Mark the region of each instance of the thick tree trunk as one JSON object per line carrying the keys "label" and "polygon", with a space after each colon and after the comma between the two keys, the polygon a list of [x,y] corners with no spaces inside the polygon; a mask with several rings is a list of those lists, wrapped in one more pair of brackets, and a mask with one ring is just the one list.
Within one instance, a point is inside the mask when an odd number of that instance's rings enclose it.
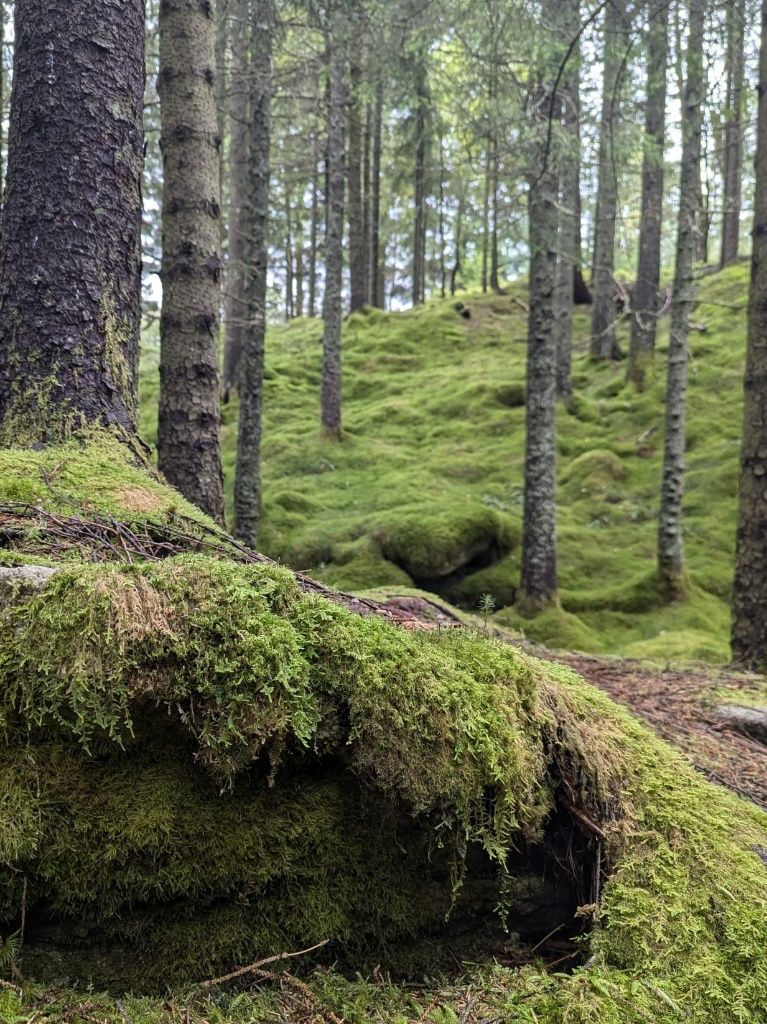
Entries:
{"label": "thick tree trunk", "polygon": [[228,259],[224,306],[225,314],[224,393],[227,402],[231,391],[237,387],[238,368],[245,315],[244,279],[245,275],[244,259],[246,244],[244,227],[248,164],[248,90],[249,62],[247,25],[249,17],[249,0],[229,0],[234,23],[231,40],[232,64],[230,79],[229,115],[230,121]]}
{"label": "thick tree trunk", "polygon": [[211,7],[196,0],[163,0],[160,6],[160,62],[161,144],[164,176],[162,214],[163,245],[160,386],[158,433],[158,466],[165,476],[185,497],[220,522],[224,519],[224,504],[219,432],[218,338],[220,310],[219,142],[214,89],[214,26]]}
{"label": "thick tree trunk", "polygon": [[363,308],[365,301],[365,264],[362,165],[362,130],[359,94],[362,83],[362,71],[358,64],[352,64],[350,74],[350,98],[348,122],[348,158],[347,162],[348,192],[349,256],[350,288],[350,311],[354,312]]}
{"label": "thick tree trunk", "polygon": [[265,337],[266,331],[267,233],[269,209],[271,107],[272,85],[271,57],[274,13],[271,0],[257,0],[253,11],[249,95],[250,109],[245,228],[246,246],[246,268],[244,280],[245,316],[242,332],[242,348],[239,366],[239,389],[240,403],[234,495],[234,532],[238,538],[252,548],[257,546],[262,494],[260,453],[262,421]]}
{"label": "thick tree trunk", "polygon": [[144,80],[144,12],[142,0],[17,0],[15,8],[15,62],[11,102],[8,166],[2,228],[0,298],[0,442],[55,441],[90,423],[111,425],[130,436],[136,428],[136,383],[140,318],[142,123]]}
{"label": "thick tree trunk", "polygon": [[5,41],[5,3],[0,0],[0,205],[2,204],[3,198],[3,162],[4,134],[3,130],[5,97],[5,63],[4,59]]}
{"label": "thick tree trunk", "polygon": [[741,454],[738,521],[732,607],[732,655],[736,662],[761,671],[767,670],[767,0],[761,0],[761,43],[759,68],[757,146],[755,169],[754,229],[749,303],[747,359],[744,382],[744,409]]}
{"label": "thick tree trunk", "polygon": [[382,149],[383,95],[383,81],[380,77],[377,84],[373,120],[373,146],[370,191],[370,248],[369,263],[371,306],[383,308],[384,300],[381,267],[382,262],[380,238],[381,222],[381,171]]}
{"label": "thick tree trunk", "polygon": [[727,6],[727,90],[724,133],[723,208],[720,265],[723,267],[737,260],[739,247],[743,150],[742,123],[744,63],[745,0],[730,0]]}
{"label": "thick tree trunk", "polygon": [[615,334],[615,306],[613,298],[613,282],[617,197],[616,164],[614,150],[621,110],[621,91],[624,63],[626,16],[624,0],[612,0],[606,5],[604,19],[604,62],[600,132],[597,207],[593,276],[593,302],[590,349],[592,358],[601,360],[613,358],[619,354]]}
{"label": "thick tree trunk", "polygon": [[342,430],[341,396],[342,392],[342,362],[341,339],[342,308],[343,228],[345,161],[344,128],[347,85],[346,34],[345,15],[341,4],[335,0],[330,15],[330,92],[328,110],[328,156],[327,229],[325,251],[325,291],[323,312],[324,324],[321,405],[321,423],[326,435],[340,439]]}
{"label": "thick tree trunk", "polygon": [[637,279],[633,295],[630,346],[627,376],[639,391],[644,390],[652,370],[656,338],[663,215],[665,121],[668,44],[668,5],[665,1],[649,0],[648,13],[645,130],[642,175],[642,194]]}
{"label": "thick tree trunk", "polygon": [[693,301],[693,271],[700,212],[696,191],[696,178],[700,157],[704,77],[703,48],[705,0],[690,0],[686,85],[682,107],[682,126],[683,142],[680,179],[680,202],[669,344],[663,469],[658,534],[658,574],[662,593],[672,599],[682,595],[684,570],[681,518],[684,478],[685,428],[689,322]]}

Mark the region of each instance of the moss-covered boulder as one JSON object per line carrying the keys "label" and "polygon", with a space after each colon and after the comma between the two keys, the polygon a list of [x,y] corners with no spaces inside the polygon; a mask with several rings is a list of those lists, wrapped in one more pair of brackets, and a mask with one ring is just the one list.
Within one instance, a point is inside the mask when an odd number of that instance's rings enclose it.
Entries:
{"label": "moss-covered boulder", "polygon": [[[571,1021],[764,1021],[767,1004],[767,815],[698,777],[681,757],[579,677],[467,629],[402,630],[378,615],[361,615],[317,593],[284,569],[253,562],[114,447],[102,442],[92,448],[0,453],[0,481],[13,480],[13,495],[0,494],[6,563],[47,562],[57,571],[0,604],[0,937],[24,930],[21,962],[7,968],[44,981],[148,992],[193,982],[269,954],[330,940],[322,951],[343,970],[419,971],[436,962],[441,940],[480,934],[492,951],[506,927],[531,949],[553,927],[573,942],[560,963],[492,973],[484,999],[505,1019]],[[419,1020],[425,1009],[393,994],[387,1012],[371,1009],[381,997],[361,987],[352,1019]],[[143,1003],[140,1019],[164,1019],[161,1004]],[[136,511],[135,487],[157,498]]]}

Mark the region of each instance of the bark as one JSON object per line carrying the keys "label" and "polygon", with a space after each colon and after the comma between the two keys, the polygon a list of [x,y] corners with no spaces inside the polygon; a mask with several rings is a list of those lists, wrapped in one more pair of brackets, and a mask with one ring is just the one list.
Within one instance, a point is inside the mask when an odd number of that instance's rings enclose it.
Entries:
{"label": "bark", "polygon": [[747,355],[744,382],[744,409],[740,468],[739,505],[732,607],[732,627],[731,642],[733,658],[738,663],[763,671],[767,668],[767,0],[761,0],[761,44],[759,66],[757,144],[755,168],[754,228],[749,302]]}
{"label": "bark", "polygon": [[243,325],[245,316],[244,277],[245,232],[244,227],[248,161],[248,35],[246,28],[249,18],[249,0],[230,0],[234,26],[231,43],[232,53],[232,67],[230,79],[229,116],[230,121],[228,259],[224,312],[225,324],[224,393],[226,402],[232,390],[236,389]]}
{"label": "bark", "polygon": [[362,71],[358,64],[353,64],[350,73],[351,85],[348,124],[348,158],[347,163],[348,185],[349,263],[351,293],[350,300],[350,311],[354,312],[363,308],[365,301],[365,259],[362,172],[362,129],[359,96],[362,80]]}
{"label": "bark", "polygon": [[214,24],[208,0],[162,0],[160,7],[160,63],[161,145],[164,177],[162,211],[163,260],[162,266],[163,302],[161,322],[160,389],[158,432],[158,466],[166,477],[187,498],[218,521],[223,521],[224,505],[219,430],[218,340],[220,300],[220,258],[219,141],[215,99],[214,50]]}
{"label": "bark", "polygon": [[3,0],[0,0],[0,204],[2,203],[3,195],[3,160],[2,160],[4,137],[3,129],[5,98],[5,63],[4,59],[5,41],[5,5]]}
{"label": "bark", "polygon": [[[555,411],[557,354],[554,327],[554,294],[556,278],[556,246],[558,227],[558,175],[551,153],[544,159],[545,143],[540,140],[534,149],[531,163],[528,209],[530,256],[530,284],[526,400],[526,433],[524,475],[524,499],[521,582],[518,603],[523,609],[538,610],[556,599],[557,583],[555,525]],[[534,109],[539,139],[544,139],[551,103],[546,87],[541,86]],[[546,81],[548,77],[542,69],[541,80]],[[548,23],[552,21],[550,9]]]}
{"label": "bark", "polygon": [[371,272],[371,265],[370,261],[371,251],[370,225],[371,209],[371,138],[373,111],[372,104],[366,103],[365,122],[362,147],[363,155],[362,180],[363,184],[362,205],[363,214],[362,247],[364,267],[363,278],[364,303],[370,306],[372,297]]}
{"label": "bark", "polygon": [[383,80],[379,78],[376,91],[373,126],[373,149],[371,174],[370,223],[370,249],[369,264],[371,296],[371,306],[383,308],[384,303],[384,292],[382,280],[382,262],[380,238],[381,206],[381,170],[382,148],[383,94]]}
{"label": "bark", "polygon": [[130,437],[136,428],[136,381],[140,319],[142,124],[144,81],[144,13],[142,0],[17,0],[15,7],[15,63],[11,101],[7,177],[2,229],[0,293],[0,436],[5,442],[56,441],[87,424],[111,425]]}
{"label": "bark", "polygon": [[626,12],[624,0],[612,0],[606,5],[604,21],[604,63],[600,131],[597,208],[594,255],[593,284],[593,302],[590,349],[592,358],[602,360],[619,356],[615,334],[615,305],[613,299],[613,282],[617,196],[615,149],[621,106],[620,98],[625,47],[624,40]]}
{"label": "bark", "polygon": [[[576,225],[579,185],[580,139],[578,125],[578,86],[577,55],[572,55],[562,74],[559,106],[564,130],[563,149],[559,179],[560,193],[557,248],[557,262],[554,301],[554,327],[557,365],[556,372],[556,393],[568,406],[572,398],[571,363],[572,339],[572,316],[579,231]],[[580,3],[567,3],[559,12],[560,35],[559,48],[563,52],[578,31],[580,24]]]}
{"label": "bark", "polygon": [[[226,188],[226,169],[225,149],[223,142],[226,133],[227,97],[229,86],[227,71],[227,51],[229,39],[229,8],[232,0],[215,0],[215,54],[216,102],[219,142],[219,195],[223,198]],[[223,216],[220,221],[221,239],[222,248],[225,240],[225,226]]]}
{"label": "bark", "polygon": [[426,229],[426,173],[427,151],[427,114],[428,94],[426,78],[425,55],[419,54],[415,60],[415,151],[414,174],[414,226],[412,288],[412,301],[414,306],[423,303],[425,299],[425,251]]}
{"label": "bark", "polygon": [[496,293],[500,293],[498,226],[499,202],[498,139],[494,130],[492,141],[492,156],[490,168],[490,198],[492,225],[490,239],[490,265],[489,288]]}
{"label": "bark", "polygon": [[685,428],[689,322],[694,297],[693,272],[700,213],[696,192],[696,180],[701,148],[702,106],[704,86],[703,42],[705,10],[704,0],[690,0],[686,83],[682,106],[682,130],[683,140],[680,179],[680,198],[668,360],[664,449],[658,536],[658,575],[662,592],[671,599],[682,595],[684,567],[681,520],[684,478]]}
{"label": "bark", "polygon": [[[293,262],[292,209],[292,197],[286,185],[284,201],[285,225],[285,321],[291,320],[294,314],[294,285]],[[284,176],[288,176],[288,169],[284,168]]]}
{"label": "bark", "polygon": [[274,13],[271,0],[256,0],[253,12],[249,93],[250,110],[246,202],[246,269],[244,278],[245,318],[242,333],[242,348],[239,366],[239,390],[240,402],[234,494],[234,530],[236,537],[254,549],[257,545],[262,497],[260,448],[261,444],[265,337],[266,331],[267,233],[269,209],[272,74],[272,45]]}
{"label": "bark", "polygon": [[490,221],[490,148],[489,141],[485,151],[485,162],[484,185],[482,212],[482,244],[481,267],[481,289],[483,294],[487,292],[488,282],[489,245]]}
{"label": "bark", "polygon": [[345,162],[344,127],[345,116],[347,64],[345,48],[345,19],[341,4],[335,1],[330,14],[329,35],[330,83],[328,111],[328,152],[327,219],[325,257],[325,275],[323,358],[321,402],[321,423],[326,435],[340,439],[342,430],[342,353],[341,348],[343,241]]}
{"label": "bark", "polygon": [[743,150],[742,125],[743,97],[745,0],[732,0],[727,6],[727,89],[724,134],[723,203],[722,231],[720,265],[723,267],[737,260],[739,247]]}
{"label": "bark", "polygon": [[315,317],[317,306],[317,267],[319,220],[319,161],[316,135],[313,140],[312,159],[311,203],[309,268],[308,281],[308,306],[307,313],[309,317]]}
{"label": "bark", "polygon": [[668,3],[652,0],[648,7],[646,94],[640,235],[636,284],[633,292],[630,346],[627,376],[639,391],[644,390],[651,374],[656,339],[663,217],[665,117],[667,82],[668,34]]}
{"label": "bark", "polygon": [[445,175],[444,142],[440,135],[439,143],[440,147],[439,207],[438,212],[438,243],[437,264],[439,268],[440,282],[440,295],[443,299],[446,295],[447,273],[445,259],[446,240],[445,229]]}
{"label": "bark", "polygon": [[456,294],[457,286],[457,279],[462,267],[463,237],[463,225],[465,200],[462,187],[458,197],[458,205],[456,217],[455,234],[455,256],[450,278],[450,293],[452,297]]}

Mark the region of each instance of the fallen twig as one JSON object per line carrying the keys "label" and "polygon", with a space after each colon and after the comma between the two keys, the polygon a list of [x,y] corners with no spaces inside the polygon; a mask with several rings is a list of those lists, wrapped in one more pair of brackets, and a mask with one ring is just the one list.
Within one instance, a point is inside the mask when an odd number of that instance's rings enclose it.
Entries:
{"label": "fallen twig", "polygon": [[254,963],[237,969],[225,975],[199,983],[199,988],[211,988],[250,973],[257,973],[260,969],[269,964],[305,955],[325,946],[330,940],[326,939],[304,950],[289,952],[284,952],[265,958]]}

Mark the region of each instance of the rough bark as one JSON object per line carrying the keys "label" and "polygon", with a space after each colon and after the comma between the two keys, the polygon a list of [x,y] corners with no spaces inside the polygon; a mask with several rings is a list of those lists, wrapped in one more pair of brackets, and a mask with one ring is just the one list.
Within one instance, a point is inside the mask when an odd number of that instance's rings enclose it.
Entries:
{"label": "rough bark", "polygon": [[315,318],[317,307],[317,268],[319,221],[319,159],[316,135],[313,139],[312,154],[311,204],[310,227],[308,281],[308,304],[307,315]]}
{"label": "rough bark", "polygon": [[590,349],[592,358],[600,360],[614,358],[619,354],[615,334],[615,305],[613,299],[613,284],[617,190],[614,150],[621,110],[621,89],[624,63],[626,14],[624,0],[612,0],[605,6],[604,25],[604,62],[600,130],[597,208],[595,229],[594,264],[592,279],[593,289],[593,302]]}
{"label": "rough bark", "polygon": [[370,252],[369,261],[371,306],[383,308],[384,300],[381,266],[382,262],[380,238],[381,212],[381,170],[382,148],[383,94],[383,81],[380,77],[376,89],[373,125],[373,147],[371,175],[370,222]]}
{"label": "rough bark", "polygon": [[[526,400],[526,433],[524,475],[524,498],[521,578],[518,604],[524,609],[537,610],[555,600],[557,587],[555,528],[555,416],[557,351],[553,323],[558,221],[558,174],[550,153],[544,159],[545,143],[539,142],[533,150],[528,198],[530,261],[530,289]],[[545,88],[541,87],[533,112],[540,138],[545,137],[551,102]]]}
{"label": "rough bark", "polygon": [[362,172],[362,130],[359,95],[362,82],[362,71],[358,64],[352,64],[350,72],[350,98],[348,122],[348,149],[347,170],[348,192],[349,256],[350,290],[350,312],[361,310],[365,302],[365,280],[366,276],[365,259]]}
{"label": "rough bark", "polygon": [[345,162],[344,128],[347,85],[347,64],[345,38],[346,26],[343,10],[337,0],[330,11],[329,34],[330,85],[328,106],[327,215],[325,258],[325,290],[323,312],[324,323],[321,404],[321,423],[326,435],[340,439],[342,430],[342,353],[341,348],[343,241],[343,226]]}
{"label": "rough bark", "polygon": [[644,389],[651,374],[656,338],[659,284],[660,280],[664,174],[665,118],[667,83],[668,32],[668,3],[651,0],[648,6],[646,93],[641,212],[637,277],[632,299],[632,315],[627,377],[640,391]]}
{"label": "rough bark", "polygon": [[230,0],[234,29],[231,37],[232,65],[230,79],[229,116],[230,121],[228,259],[225,293],[224,314],[225,324],[224,389],[225,401],[236,387],[245,309],[243,292],[245,271],[244,263],[245,243],[244,224],[248,161],[248,38],[249,0]]}
{"label": "rough bark", "polygon": [[[223,140],[226,133],[227,109],[227,97],[230,85],[227,72],[227,53],[229,41],[229,21],[231,0],[215,0],[215,60],[217,121],[219,138]],[[226,188],[226,168],[225,149],[223,142],[219,147],[219,192],[222,204]],[[225,226],[223,216],[220,221],[221,243],[222,249],[225,242]]]}
{"label": "rough bark", "polygon": [[723,267],[737,260],[739,247],[743,150],[742,124],[744,63],[745,0],[732,0],[727,6],[727,89],[724,134],[723,173],[723,208],[720,265]]}
{"label": "rough bark", "polygon": [[663,468],[658,529],[658,573],[661,590],[670,599],[681,596],[684,586],[684,565],[681,520],[684,478],[685,429],[689,323],[694,297],[693,270],[700,215],[696,192],[696,177],[700,159],[704,76],[703,49],[705,0],[690,0],[686,83],[682,106],[682,148],[678,224],[668,360]]}
{"label": "rough bark", "polygon": [[415,59],[415,130],[414,191],[413,267],[412,272],[412,301],[414,306],[423,303],[425,299],[425,252],[426,230],[426,173],[427,151],[427,116],[428,94],[426,75],[425,55],[419,54]]}
{"label": "rough bark", "polygon": [[748,321],[747,357],[744,381],[744,401],[735,568],[732,602],[732,654],[736,662],[764,671],[767,667],[767,0],[761,0],[761,43],[759,67],[757,145],[755,169],[754,227]]}
{"label": "rough bark", "polygon": [[219,138],[215,104],[214,29],[211,5],[205,0],[162,0],[160,7],[160,63],[161,145],[164,177],[162,212],[163,260],[162,266],[163,302],[161,322],[160,389],[158,429],[158,465],[165,476],[187,498],[218,521],[223,521],[224,505],[219,430],[218,330],[220,313]]}
{"label": "rough bark", "polygon": [[[578,126],[578,81],[577,54],[573,54],[564,68],[560,85],[559,109],[564,131],[563,148],[559,178],[560,195],[558,225],[556,280],[554,298],[554,326],[556,353],[556,393],[568,406],[572,397],[571,364],[572,338],[572,314],[578,255],[577,248],[580,233],[576,224],[579,190],[580,136]],[[559,51],[563,52],[580,27],[580,6],[578,2],[565,4],[559,14]]]}
{"label": "rough bark", "polygon": [[244,289],[246,315],[241,337],[242,347],[239,365],[239,390],[240,402],[234,494],[234,532],[238,538],[252,548],[257,546],[262,497],[260,447],[261,442],[265,338],[266,332],[267,234],[269,207],[273,16],[272,0],[256,0],[253,11],[249,93],[250,116],[247,172],[245,236],[247,240]]}
{"label": "rough bark", "polygon": [[2,229],[0,290],[0,437],[4,442],[55,441],[90,423],[110,425],[131,436],[136,427],[136,382],[140,318],[142,125],[144,78],[144,13],[142,0],[17,0],[15,11],[15,63],[11,101],[7,177]]}

